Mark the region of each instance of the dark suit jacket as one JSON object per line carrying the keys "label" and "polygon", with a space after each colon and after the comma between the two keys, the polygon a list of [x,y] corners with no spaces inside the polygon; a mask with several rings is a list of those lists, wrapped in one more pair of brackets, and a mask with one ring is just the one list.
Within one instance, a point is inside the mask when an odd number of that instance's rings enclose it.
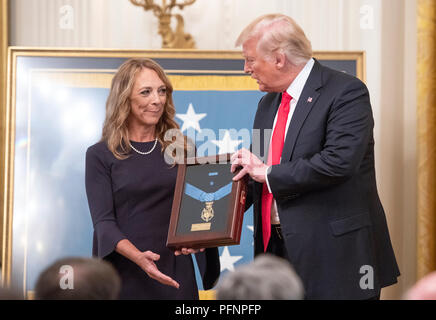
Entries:
{"label": "dark suit jacket", "polygon": [[[304,283],[307,299],[366,299],[379,294],[380,288],[396,283],[399,272],[390,239],[384,212],[377,192],[374,160],[373,117],[367,88],[360,80],[347,74],[332,70],[316,61],[298,102],[287,133],[280,165],[272,166],[267,178],[276,201],[289,259]],[[269,145],[264,148],[263,139],[269,143],[270,137],[263,129],[271,129],[281,98],[281,93],[268,93],[260,100],[254,123],[254,129],[260,129],[261,143],[253,140],[252,151],[262,158]],[[261,213],[261,202],[262,184],[252,183],[251,196],[254,206],[254,224],[255,254],[263,253]]]}

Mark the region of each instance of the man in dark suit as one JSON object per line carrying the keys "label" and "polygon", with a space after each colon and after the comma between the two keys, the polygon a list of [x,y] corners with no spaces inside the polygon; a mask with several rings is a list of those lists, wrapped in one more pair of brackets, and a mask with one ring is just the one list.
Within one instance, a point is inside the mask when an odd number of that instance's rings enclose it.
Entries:
{"label": "man in dark suit", "polygon": [[242,148],[232,156],[232,170],[243,167],[234,179],[238,180],[247,174],[252,178],[248,204],[254,204],[254,222],[255,254],[268,252],[288,259],[304,282],[306,299],[379,299],[381,288],[396,283],[399,272],[389,235],[385,215],[377,192],[374,161],[373,119],[368,90],[360,80],[347,74],[329,69],[312,58],[311,44],[300,27],[289,17],[282,15],[266,15],[255,20],[243,31],[237,41],[237,46],[242,44],[245,61],[244,71],[258,81],[260,91],[269,92],[260,100],[253,126],[254,131],[251,151]]}

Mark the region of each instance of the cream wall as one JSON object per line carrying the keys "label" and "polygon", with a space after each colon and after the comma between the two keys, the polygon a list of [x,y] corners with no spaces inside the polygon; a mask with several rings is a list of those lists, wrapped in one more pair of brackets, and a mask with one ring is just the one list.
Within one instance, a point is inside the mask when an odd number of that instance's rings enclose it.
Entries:
{"label": "cream wall", "polygon": [[[366,51],[367,83],[370,90],[375,119],[376,163],[379,192],[386,211],[392,239],[402,274],[399,284],[386,289],[382,297],[398,299],[416,280],[416,92],[415,84],[416,56],[416,0],[268,0],[198,0],[195,4],[184,9],[185,30],[195,37],[198,49],[211,50],[232,50],[235,39],[244,26],[261,14],[279,12],[292,16],[303,28],[311,40],[315,51]],[[10,44],[17,46],[41,46],[48,47],[156,49],[161,48],[161,40],[157,33],[157,20],[152,14],[130,4],[129,0],[11,0]],[[66,4],[73,9],[73,23],[68,23],[69,15],[59,11]]]}

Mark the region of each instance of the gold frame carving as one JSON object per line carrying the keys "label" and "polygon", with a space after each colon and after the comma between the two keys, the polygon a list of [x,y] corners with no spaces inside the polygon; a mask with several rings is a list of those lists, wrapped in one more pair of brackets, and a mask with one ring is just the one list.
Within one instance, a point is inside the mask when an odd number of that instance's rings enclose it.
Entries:
{"label": "gold frame carving", "polygon": [[[159,29],[158,33],[162,36],[162,48],[167,49],[176,48],[191,49],[195,49],[195,39],[188,33],[184,33],[184,17],[180,14],[175,14],[171,13],[173,8],[178,7],[181,11],[186,6],[194,4],[196,0],[186,0],[182,3],[177,3],[177,0],[172,0],[167,4],[166,0],[162,0],[162,6],[155,4],[153,0],[130,0],[131,4],[142,8],[146,11],[151,10],[158,19],[159,21]],[[171,24],[172,18],[176,18],[177,24],[174,30],[172,29]]]}
{"label": "gold frame carving", "polygon": [[[3,195],[4,193],[5,164],[6,145],[5,141],[6,131],[6,114],[7,110],[6,106],[7,102],[7,87],[6,89],[7,81],[7,57],[9,40],[8,33],[8,0],[0,0],[0,28],[1,32],[0,39],[0,155],[2,155],[0,162],[0,182],[1,180],[0,194]],[[3,228],[4,222],[2,218],[0,218],[0,247],[3,247]],[[4,208],[5,203],[4,198],[1,198],[0,203],[0,207]],[[2,255],[0,262],[0,265],[4,261]]]}

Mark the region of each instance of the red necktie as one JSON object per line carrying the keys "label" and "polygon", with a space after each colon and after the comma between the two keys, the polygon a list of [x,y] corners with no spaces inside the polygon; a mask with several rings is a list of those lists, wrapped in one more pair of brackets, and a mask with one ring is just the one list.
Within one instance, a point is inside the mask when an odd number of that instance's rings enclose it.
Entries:
{"label": "red necktie", "polygon": [[[269,149],[267,164],[268,166],[279,164],[284,144],[286,125],[290,107],[290,102],[293,98],[286,92],[282,92],[282,100],[278,112],[277,119]],[[263,184],[262,199],[262,229],[264,248],[264,253],[266,251],[271,234],[271,208],[273,196],[269,191],[266,183]]]}

